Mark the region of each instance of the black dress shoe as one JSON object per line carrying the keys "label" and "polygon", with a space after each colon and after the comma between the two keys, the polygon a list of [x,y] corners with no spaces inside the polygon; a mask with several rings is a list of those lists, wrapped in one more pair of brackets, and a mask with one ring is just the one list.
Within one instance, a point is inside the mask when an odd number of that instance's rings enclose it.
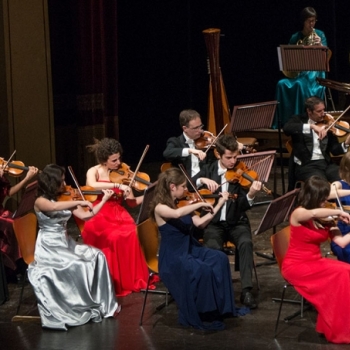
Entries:
{"label": "black dress shoe", "polygon": [[253,309],[257,308],[257,303],[251,292],[247,292],[243,294],[242,294],[240,299],[241,303],[250,308]]}

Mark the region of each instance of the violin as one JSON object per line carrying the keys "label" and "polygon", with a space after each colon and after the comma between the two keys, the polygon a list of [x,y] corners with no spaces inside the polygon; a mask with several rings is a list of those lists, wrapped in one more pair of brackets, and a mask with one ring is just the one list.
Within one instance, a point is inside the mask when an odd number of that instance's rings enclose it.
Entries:
{"label": "violin", "polygon": [[[198,191],[199,195],[195,192],[188,192],[190,191],[185,192],[185,196],[177,201],[177,207],[181,207],[197,203],[201,201],[201,197],[207,203],[211,205],[214,205],[216,198],[218,198],[222,196],[218,194],[213,194],[210,190],[206,189],[201,189],[199,190]],[[236,194],[230,194],[228,198],[233,200],[237,199],[238,195]]]}
{"label": "violin", "polygon": [[216,147],[214,143],[217,137],[212,133],[208,131],[203,131],[202,135],[197,139],[194,141],[196,149],[204,150],[208,149]]}
{"label": "violin", "polygon": [[[122,184],[130,186],[130,182],[132,181],[131,187],[138,191],[144,191],[147,187],[151,185],[150,178],[148,174],[140,172],[135,173],[131,171],[129,166],[125,163],[121,163],[117,169],[111,169],[109,175],[110,182]],[[134,181],[131,180],[134,176]]]}
{"label": "violin", "polygon": [[[96,201],[98,197],[98,195],[103,195],[103,191],[101,190],[95,190],[93,187],[89,186],[81,186],[79,192],[79,190],[69,185],[66,185],[64,190],[58,198],[58,201],[65,201],[76,200],[76,201],[80,200],[84,200],[92,202]],[[117,198],[122,197],[122,193],[117,193],[119,194],[115,194],[111,197]],[[83,197],[81,196],[80,191],[83,195]]]}
{"label": "violin", "polygon": [[350,127],[348,122],[344,121],[335,121],[333,117],[329,114],[325,114],[324,119],[323,121],[316,124],[317,126],[321,126],[325,125],[329,128],[327,129],[332,132],[335,136],[340,137],[344,136],[348,133],[350,133]]}
{"label": "violin", "polygon": [[202,135],[196,140],[194,141],[197,149],[205,150],[205,154],[209,149],[214,148],[215,148],[215,144],[220,135],[223,133],[228,124],[226,124],[222,129],[216,137],[213,133],[212,133],[208,131],[203,131]]}
{"label": "violin", "polygon": [[[228,182],[237,182],[244,188],[249,188],[252,182],[257,180],[258,178],[258,174],[254,171],[248,168],[244,162],[240,161],[237,163],[233,169],[226,170],[225,177]],[[272,191],[265,187],[265,185],[262,185],[262,189],[268,194],[271,194]]]}
{"label": "violin", "polygon": [[4,172],[7,172],[10,176],[17,177],[22,175],[23,171],[28,171],[30,167],[26,167],[22,161],[13,161],[9,162],[4,160],[4,158],[0,157],[0,167],[3,167],[4,165]]}

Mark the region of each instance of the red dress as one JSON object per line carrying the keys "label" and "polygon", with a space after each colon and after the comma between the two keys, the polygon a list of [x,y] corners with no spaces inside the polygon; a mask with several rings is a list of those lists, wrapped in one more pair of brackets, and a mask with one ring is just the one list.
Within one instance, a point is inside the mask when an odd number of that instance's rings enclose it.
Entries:
{"label": "red dress", "polygon": [[316,308],[318,315],[316,326],[316,331],[324,334],[327,340],[334,343],[350,343],[350,325],[349,321],[350,309],[350,264],[345,263],[340,261],[322,257],[320,249],[320,244],[328,239],[329,235],[329,229],[316,229],[312,221],[296,227],[291,225],[291,237],[289,247],[282,266],[282,274],[285,279],[294,286],[297,291]]}
{"label": "red dress", "polygon": [[13,224],[12,213],[11,213],[3,208],[2,204],[5,198],[9,195],[9,191],[11,186],[7,179],[3,176],[4,177],[0,177],[0,249],[3,254],[3,259],[4,265],[8,267],[13,270],[17,269],[16,262],[21,256],[13,228]]}
{"label": "red dress", "polygon": [[[121,205],[123,197],[112,198],[107,201],[99,212],[92,218],[85,222],[84,228],[82,232],[84,243],[95,247],[103,251],[106,257],[111,275],[114,282],[114,285],[117,296],[125,296],[133,292],[138,292],[147,286],[147,281],[149,273],[148,268],[137,237],[136,225],[133,219],[124,207]],[[117,195],[121,193],[119,189],[113,189]],[[100,202],[100,198],[94,202],[94,206]]]}

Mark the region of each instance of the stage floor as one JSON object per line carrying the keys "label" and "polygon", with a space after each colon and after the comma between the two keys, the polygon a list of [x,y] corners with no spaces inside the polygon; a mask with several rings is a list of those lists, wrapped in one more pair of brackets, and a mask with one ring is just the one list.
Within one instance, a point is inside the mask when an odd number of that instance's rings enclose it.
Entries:
{"label": "stage floor", "polygon": [[[9,283],[10,300],[0,306],[0,349],[8,350],[35,349],[51,350],[64,349],[116,349],[120,350],[163,349],[288,349],[308,350],[323,349],[331,350],[348,348],[347,346],[330,344],[315,332],[316,311],[312,310],[306,311],[303,318],[297,317],[287,323],[280,321],[278,338],[274,340],[274,328],[280,303],[273,302],[271,298],[280,298],[283,284],[277,264],[256,267],[260,284],[260,291],[258,291],[255,279],[253,292],[259,301],[259,306],[248,315],[241,317],[226,319],[226,330],[207,332],[181,327],[177,322],[177,309],[175,301],[157,312],[156,307],[164,301],[164,295],[149,294],[142,327],[138,326],[144,294],[136,293],[118,299],[123,308],[117,318],[106,319],[99,323],[90,323],[64,331],[44,330],[38,322],[12,322],[11,318],[15,315],[21,286],[14,283]],[[24,298],[20,314],[38,315],[33,292],[28,282],[25,287]],[[271,254],[270,238],[273,229],[253,237],[255,251]],[[264,204],[253,207],[249,214],[253,231],[257,228],[269,204]],[[231,265],[236,304],[239,307],[240,288],[239,273],[234,270],[234,255],[228,255]],[[282,319],[298,310],[299,305],[283,304]],[[159,164],[149,164],[144,167],[148,173],[159,169]],[[281,194],[281,182],[280,167],[276,174],[277,189]],[[69,234],[76,236],[78,232],[72,221],[69,225]],[[293,289],[288,289],[287,298],[299,300]],[[270,260],[255,256],[256,264],[268,262]],[[272,196],[262,193],[259,201],[269,200]],[[270,176],[268,187],[273,188],[273,176]],[[325,254],[330,248],[326,245],[321,248]],[[279,225],[278,230],[287,224]],[[283,170],[287,178],[287,169]],[[160,283],[158,289],[164,288]]]}

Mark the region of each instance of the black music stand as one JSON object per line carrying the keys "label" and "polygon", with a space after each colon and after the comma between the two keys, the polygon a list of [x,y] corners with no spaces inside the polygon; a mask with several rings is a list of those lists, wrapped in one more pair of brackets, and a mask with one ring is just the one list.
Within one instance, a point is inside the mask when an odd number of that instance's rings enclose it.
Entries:
{"label": "black music stand", "polygon": [[[276,230],[276,226],[286,221],[287,220],[292,209],[296,198],[300,190],[301,189],[297,188],[285,194],[278,198],[271,201],[262,219],[258,228],[254,232],[255,235],[262,233],[272,228],[275,234]],[[270,260],[268,263],[263,263],[255,265],[257,266],[275,264],[276,262],[274,254],[270,255],[258,252],[254,252],[258,256]]]}
{"label": "black music stand", "polygon": [[149,186],[149,187],[145,189],[144,193],[144,197],[140,207],[140,209],[136,222],[137,226],[149,218],[149,207],[152,200],[154,196],[154,192],[157,181],[153,183]]}
{"label": "black music stand", "polygon": [[278,54],[279,66],[281,71],[293,72],[306,71],[322,71],[329,72],[329,68],[327,52],[329,51],[328,47],[322,46],[313,46],[291,45],[281,45],[277,49]]}
{"label": "black music stand", "polygon": [[[267,184],[272,167],[273,163],[274,165],[274,195],[276,195],[276,165],[275,160],[276,150],[271,150],[273,151],[268,151],[239,155],[237,158],[238,161],[242,161],[250,169],[256,172],[259,176],[259,181]],[[270,203],[270,201],[264,201],[260,202],[254,202],[254,205],[260,205]]]}
{"label": "black music stand", "polygon": [[36,199],[36,194],[37,192],[38,182],[36,181],[27,185],[23,194],[20,202],[17,209],[13,215],[12,218],[14,219],[23,216],[29,212],[34,210],[34,203]]}
{"label": "black music stand", "polygon": [[333,111],[335,111],[335,107],[331,91],[331,89],[338,91],[343,92],[348,95],[349,93],[350,95],[350,84],[348,83],[338,82],[333,80],[327,79],[325,79],[317,77],[316,80],[321,86],[327,87],[329,95],[329,99],[331,100]]}
{"label": "black music stand", "polygon": [[[275,113],[276,107],[278,103],[277,101],[268,101],[266,102],[258,103],[235,106],[232,113],[230,127],[230,131],[235,135],[236,132],[245,131],[250,131],[258,129],[266,128],[271,129],[271,127]],[[283,164],[282,138],[281,133],[281,129],[280,126],[278,130],[279,134],[279,143],[281,162],[281,170],[282,188],[284,194],[285,190]]]}

